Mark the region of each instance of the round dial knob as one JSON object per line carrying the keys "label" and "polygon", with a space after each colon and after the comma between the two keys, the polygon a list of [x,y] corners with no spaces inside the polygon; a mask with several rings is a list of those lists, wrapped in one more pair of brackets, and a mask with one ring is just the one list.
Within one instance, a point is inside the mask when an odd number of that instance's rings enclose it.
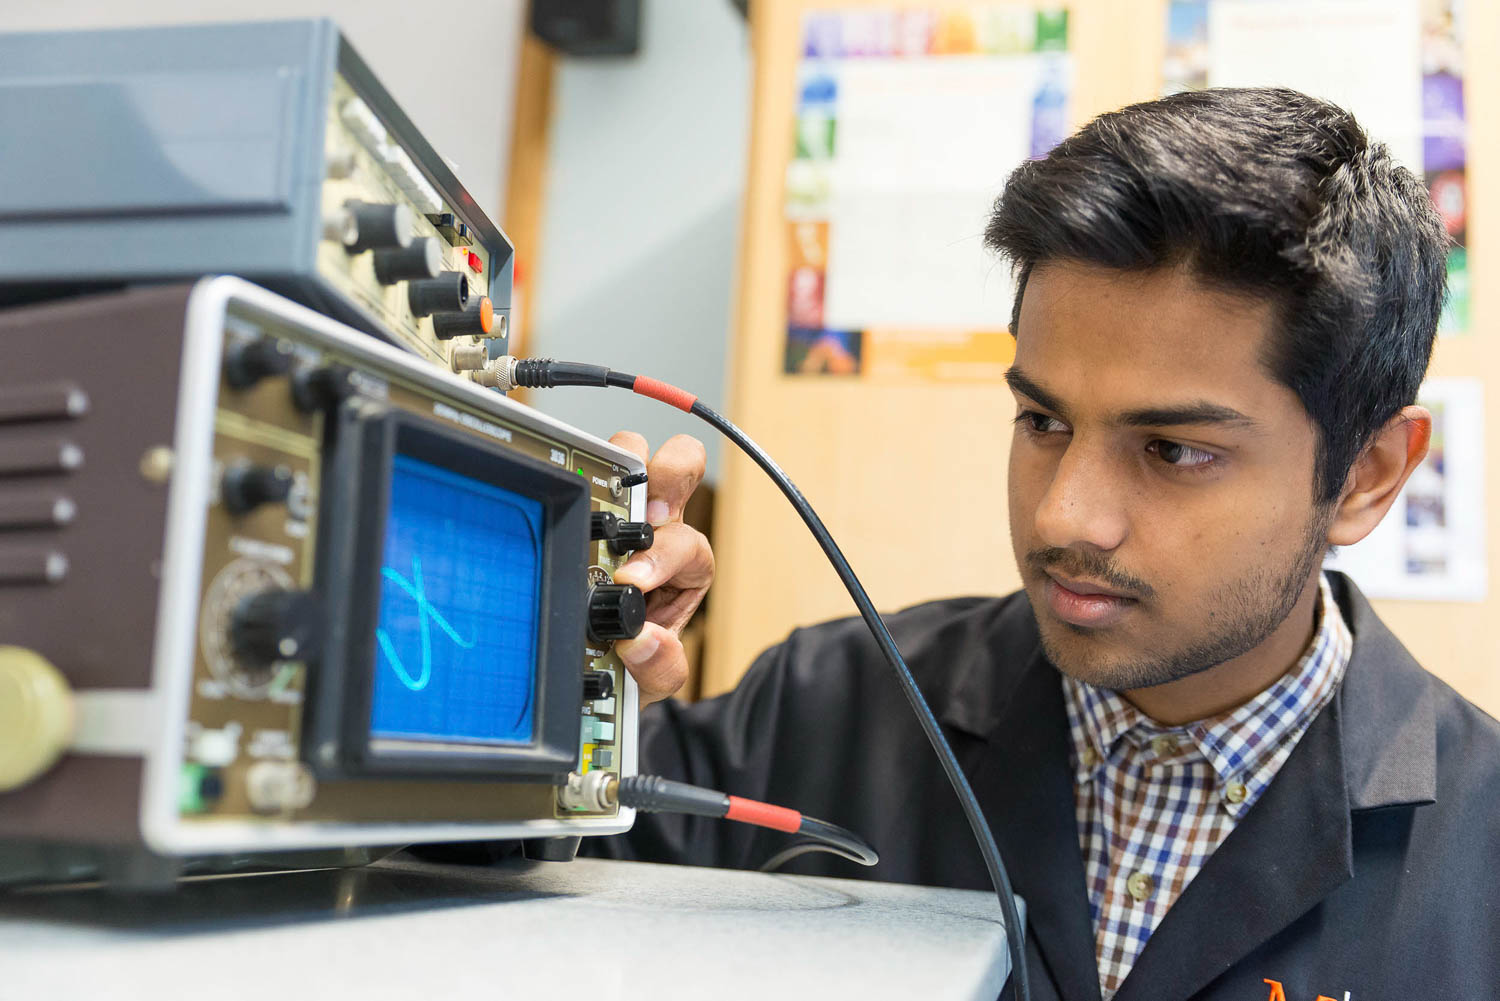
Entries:
{"label": "round dial knob", "polygon": [[310,592],[270,589],[246,597],[239,602],[232,614],[229,626],[230,647],[237,659],[249,665],[264,666],[280,661],[307,659],[314,644],[317,624],[316,606]]}
{"label": "round dial knob", "polygon": [[292,366],[293,358],[291,342],[278,338],[258,337],[253,339],[240,341],[226,351],[224,362],[224,373],[227,384],[236,389],[247,389],[266,377],[286,374]]}
{"label": "round dial knob", "polygon": [[351,369],[341,364],[328,364],[304,368],[293,373],[291,380],[292,397],[295,406],[305,412],[329,409],[335,407],[354,393],[355,388],[351,380],[353,374]]}
{"label": "round dial knob", "polygon": [[437,241],[431,238],[423,238],[412,241],[407,247],[374,250],[373,263],[375,277],[381,284],[388,285],[407,280],[436,279],[441,271],[442,253]]}
{"label": "round dial knob", "polygon": [[420,317],[442,312],[455,312],[465,310],[469,301],[469,287],[467,276],[457,271],[444,271],[435,278],[412,281],[408,288],[408,301],[413,314]]}
{"label": "round dial knob", "polygon": [[235,515],[244,515],[267,503],[284,503],[290,495],[294,482],[292,470],[285,465],[261,466],[245,462],[233,465],[224,474],[221,490],[221,496],[225,508]]}
{"label": "round dial knob", "polygon": [[591,516],[591,539],[595,541],[603,540],[612,554],[621,556],[627,553],[649,549],[654,541],[654,529],[649,523],[623,521],[608,512],[594,512]]}
{"label": "round dial knob", "polygon": [[433,317],[434,335],[437,339],[447,340],[460,335],[488,336],[494,327],[493,303],[488,296],[480,296],[477,301],[471,298],[469,306],[462,311],[434,313]]}
{"label": "round dial knob", "polygon": [[597,584],[590,589],[588,599],[588,637],[598,643],[636,637],[642,631],[646,616],[646,600],[643,592],[633,585]]}
{"label": "round dial knob", "polygon": [[38,777],[53,765],[67,747],[74,729],[74,708],[69,684],[51,663],[34,651],[16,646],[0,646],[0,792],[14,789]]}
{"label": "round dial knob", "polygon": [[614,694],[614,678],[611,672],[599,670],[590,670],[583,673],[583,701],[594,701],[607,698]]}
{"label": "round dial knob", "polygon": [[353,217],[356,236],[354,240],[345,244],[346,251],[351,255],[378,248],[404,248],[412,244],[415,221],[414,215],[405,204],[381,204],[352,200],[345,203],[345,207]]}

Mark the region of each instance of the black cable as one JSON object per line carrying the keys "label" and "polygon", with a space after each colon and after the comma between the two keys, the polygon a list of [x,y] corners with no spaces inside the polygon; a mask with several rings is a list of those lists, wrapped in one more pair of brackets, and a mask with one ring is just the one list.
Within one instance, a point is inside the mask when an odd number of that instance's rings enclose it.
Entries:
{"label": "black cable", "polygon": [[691,413],[715,427],[751,458],[778,486],[813,534],[851,596],[886,660],[896,673],[904,693],[957,796],[979,846],[1004,914],[1007,940],[1011,958],[1013,994],[1017,1001],[1029,1001],[1030,993],[1021,924],[1010,881],[994,837],[971,786],[885,624],[854,571],[813,508],[783,470],[742,429],[698,400],[693,403]]}
{"label": "black cable", "polygon": [[620,805],[651,813],[676,813],[732,820],[812,838],[772,857],[776,866],[799,854],[812,850],[828,851],[864,866],[876,866],[880,857],[869,844],[848,829],[792,810],[653,775],[638,775],[619,778],[614,787],[614,797]]}
{"label": "black cable", "polygon": [[[810,530],[846,588],[883,655],[896,674],[904,694],[956,794],[979,847],[1004,915],[1008,948],[1011,958],[1013,995],[1019,1001],[1030,1000],[1029,976],[1025,960],[1023,932],[1009,876],[990,828],[970,784],[877,609],[819,516],[788,476],[763,449],[731,421],[685,392],[668,387],[679,395],[671,398],[642,393],[680,407],[714,427],[756,463],[784,494]],[[614,386],[640,392],[639,383],[650,381],[599,367],[539,359],[515,362],[514,384],[539,388],[564,385]]]}
{"label": "black cable", "polygon": [[770,873],[778,870],[787,862],[802,855],[817,852],[832,854],[853,862],[860,863],[860,858],[842,849],[817,842],[808,841],[794,844],[772,856],[758,868],[759,872]]}

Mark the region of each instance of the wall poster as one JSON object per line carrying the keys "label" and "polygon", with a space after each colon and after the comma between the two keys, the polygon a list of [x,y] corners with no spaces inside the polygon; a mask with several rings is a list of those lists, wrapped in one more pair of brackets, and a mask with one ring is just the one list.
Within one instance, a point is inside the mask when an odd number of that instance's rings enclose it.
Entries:
{"label": "wall poster", "polygon": [[927,382],[999,381],[1014,354],[1008,328],[1012,289],[1008,270],[981,246],[986,217],[1009,172],[1028,157],[1040,157],[1070,132],[1071,63],[1066,9],[981,5],[947,12],[894,6],[809,13],[804,20],[791,162],[786,173],[785,210],[789,266],[784,372]]}
{"label": "wall poster", "polygon": [[1215,86],[1284,85],[1336,102],[1352,111],[1369,133],[1387,144],[1400,162],[1425,178],[1429,191],[1454,243],[1449,252],[1449,301],[1439,328],[1442,335],[1468,333],[1470,326],[1470,288],[1467,244],[1466,119],[1464,92],[1464,0],[1170,0],[1163,88],[1168,92]]}
{"label": "wall poster", "polygon": [[1367,538],[1356,545],[1336,551],[1324,565],[1348,573],[1370,597],[1397,599],[1483,601],[1487,595],[1487,522],[1484,499],[1485,459],[1482,383],[1476,378],[1431,378],[1424,385],[1417,401],[1432,413],[1433,429],[1428,456],[1413,472],[1390,512]]}

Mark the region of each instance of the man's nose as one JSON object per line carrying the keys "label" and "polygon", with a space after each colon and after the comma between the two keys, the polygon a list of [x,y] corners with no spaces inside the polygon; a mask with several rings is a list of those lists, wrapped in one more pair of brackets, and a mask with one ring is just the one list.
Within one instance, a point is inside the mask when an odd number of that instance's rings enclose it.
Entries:
{"label": "man's nose", "polygon": [[1043,545],[1059,548],[1082,548],[1106,552],[1117,549],[1127,538],[1129,528],[1124,491],[1108,454],[1100,449],[1081,444],[1075,439],[1062,456],[1035,513],[1035,530]]}

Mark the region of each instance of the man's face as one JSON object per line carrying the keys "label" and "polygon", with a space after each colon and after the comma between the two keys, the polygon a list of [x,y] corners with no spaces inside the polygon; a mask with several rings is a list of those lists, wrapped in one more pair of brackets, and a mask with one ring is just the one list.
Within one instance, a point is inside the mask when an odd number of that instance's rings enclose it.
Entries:
{"label": "man's face", "polygon": [[1326,514],[1314,501],[1315,426],[1291,390],[1272,379],[1260,361],[1273,323],[1272,305],[1211,290],[1180,269],[1133,273],[1074,263],[1051,263],[1034,269],[1023,296],[1011,386],[1018,410],[1009,465],[1009,508],[1013,547],[1048,656],[1060,670],[1095,685],[1122,690],[1163,683],[1221,664],[1255,648],[1282,624],[1318,568],[1326,543]]}

